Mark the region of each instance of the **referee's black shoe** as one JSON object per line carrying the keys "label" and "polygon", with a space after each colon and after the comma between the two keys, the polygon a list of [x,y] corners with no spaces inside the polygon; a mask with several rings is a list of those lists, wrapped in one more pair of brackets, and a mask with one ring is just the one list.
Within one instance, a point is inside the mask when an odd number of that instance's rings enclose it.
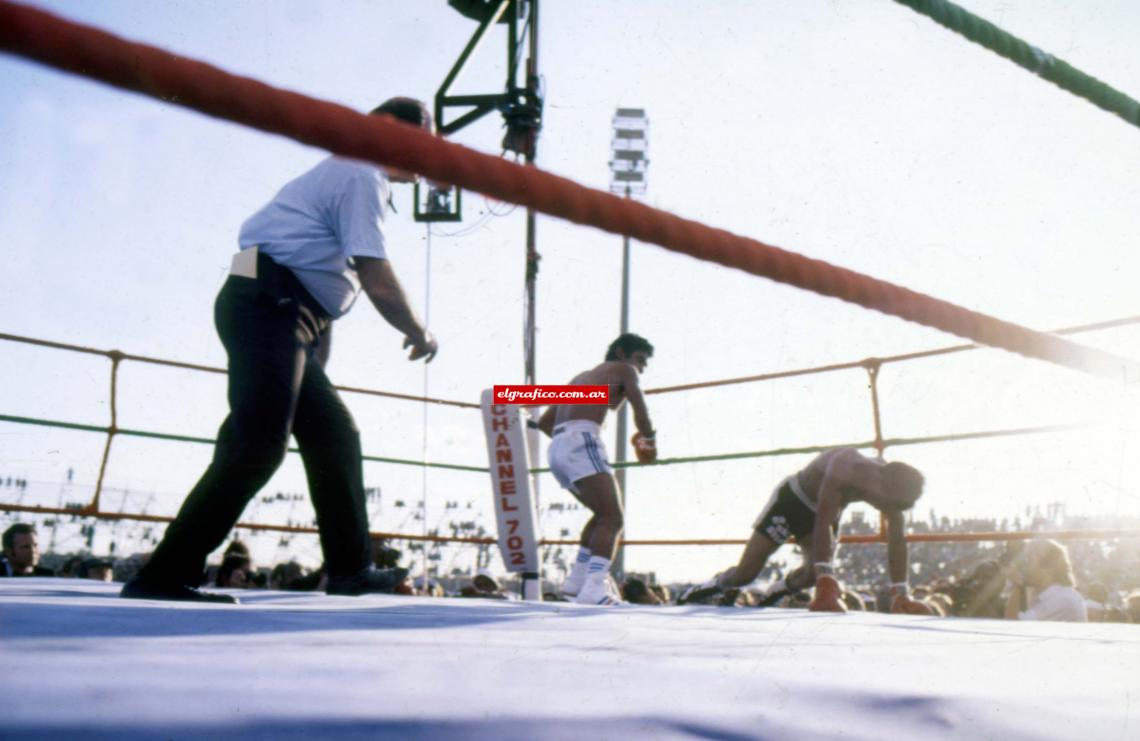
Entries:
{"label": "referee's black shoe", "polygon": [[717,583],[717,578],[714,577],[709,580],[701,584],[692,586],[685,590],[679,597],[677,601],[677,605],[683,605],[691,603],[702,603],[714,597],[720,597],[724,591]]}
{"label": "referee's black shoe", "polygon": [[345,595],[356,596],[371,593],[393,593],[398,585],[408,576],[408,570],[400,567],[380,569],[370,566],[353,575],[345,576],[329,576],[326,593],[330,595]]}
{"label": "referee's black shoe", "polygon": [[134,578],[125,583],[120,594],[121,598],[136,599],[148,599],[172,601],[220,603],[225,604],[239,604],[239,600],[229,595],[200,591],[196,588],[184,585],[159,583]]}

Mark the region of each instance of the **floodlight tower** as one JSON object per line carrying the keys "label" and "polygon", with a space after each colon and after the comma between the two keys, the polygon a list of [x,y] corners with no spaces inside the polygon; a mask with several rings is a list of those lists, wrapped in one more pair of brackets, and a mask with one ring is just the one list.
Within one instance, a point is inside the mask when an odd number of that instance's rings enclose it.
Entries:
{"label": "floodlight tower", "polygon": [[[434,111],[438,132],[442,135],[452,134],[497,109],[502,114],[506,131],[501,144],[503,152],[522,157],[527,164],[534,164],[537,156],[537,138],[542,125],[543,100],[538,65],[538,20],[539,0],[447,0],[452,9],[479,23],[478,27],[436,93]],[[495,25],[506,26],[507,78],[503,91],[494,93],[458,95],[451,93],[451,88]],[[524,365],[525,384],[535,384],[535,304],[536,294],[535,285],[540,256],[536,248],[536,222],[534,209],[527,208],[526,227]],[[416,219],[423,221],[457,221],[461,219],[461,202],[458,188],[453,201],[450,192],[433,188],[427,195],[427,207],[419,210],[420,192],[416,191]],[[448,117],[455,110],[464,111],[456,117]],[[525,74],[519,79],[525,56]]]}
{"label": "floodlight tower", "polygon": [[[612,158],[609,163],[611,171],[610,191],[630,198],[636,195],[643,195],[647,188],[648,121],[644,109],[618,107],[613,118]],[[623,235],[622,270],[622,285],[620,319],[620,332],[624,334],[629,331],[630,238]],[[615,447],[615,462],[626,463],[627,409],[624,404],[618,412]],[[622,509],[625,510],[626,490],[625,467],[619,466],[616,472],[620,492]],[[615,558],[615,571],[620,575],[624,573],[624,546],[620,546]]]}
{"label": "floodlight tower", "polygon": [[[506,131],[501,143],[502,151],[533,165],[537,155],[537,141],[542,123],[543,100],[538,65],[538,0],[447,0],[453,9],[478,23],[478,27],[445,78],[435,96],[435,117],[440,135],[450,135],[497,109],[502,114]],[[499,92],[455,95],[450,91],[471,58],[496,26],[506,26],[506,84]],[[529,206],[526,211],[524,362],[524,384],[534,384],[536,376],[536,281],[540,257],[536,248],[536,213]],[[461,220],[461,206],[457,188],[453,208],[449,190],[444,194],[438,188],[428,193],[428,205],[423,214],[423,221]],[[542,600],[540,570],[519,570],[533,568],[529,557],[526,564],[508,564],[508,570],[520,572],[523,598]],[[539,435],[537,428],[527,428],[525,439],[531,460],[538,459]],[[535,505],[538,497],[538,483],[533,480]],[[500,543],[510,541],[500,529]],[[520,81],[520,70],[525,58],[525,73]],[[532,561],[538,564],[536,551]],[[496,497],[497,509],[502,498]]]}

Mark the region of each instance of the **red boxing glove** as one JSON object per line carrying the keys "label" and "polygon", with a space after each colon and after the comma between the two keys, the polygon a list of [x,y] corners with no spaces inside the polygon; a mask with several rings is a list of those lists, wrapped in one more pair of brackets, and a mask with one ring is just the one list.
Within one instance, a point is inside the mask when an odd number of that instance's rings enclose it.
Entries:
{"label": "red boxing glove", "polygon": [[640,463],[645,464],[656,462],[657,457],[657,450],[656,446],[655,435],[647,437],[638,432],[632,436],[631,441],[637,458]]}
{"label": "red boxing glove", "polygon": [[932,607],[926,603],[912,598],[903,592],[895,596],[891,605],[890,612],[897,614],[905,614],[933,616],[935,613]]}
{"label": "red boxing glove", "polygon": [[835,612],[846,613],[847,609],[842,598],[842,591],[838,582],[835,577],[829,574],[823,574],[816,579],[814,596],[809,605],[809,611],[818,612]]}

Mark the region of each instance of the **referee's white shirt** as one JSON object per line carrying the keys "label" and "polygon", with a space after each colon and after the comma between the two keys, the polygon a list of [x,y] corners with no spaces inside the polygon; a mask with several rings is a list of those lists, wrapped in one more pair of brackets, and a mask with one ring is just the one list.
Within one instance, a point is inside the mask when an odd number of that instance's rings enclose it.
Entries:
{"label": "referee's white shirt", "polygon": [[333,318],[343,316],[352,306],[360,289],[359,279],[349,260],[355,256],[386,258],[386,247],[383,226],[390,192],[388,178],[382,169],[369,163],[332,156],[285,185],[272,200],[243,223],[239,236],[239,245],[243,250],[254,246],[278,263],[291,269],[303,285]]}

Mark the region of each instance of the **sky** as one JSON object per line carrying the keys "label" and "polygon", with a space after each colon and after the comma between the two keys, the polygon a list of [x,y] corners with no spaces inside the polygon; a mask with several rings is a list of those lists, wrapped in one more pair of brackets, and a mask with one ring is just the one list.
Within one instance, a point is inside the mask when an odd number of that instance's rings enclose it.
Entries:
{"label": "sky", "polygon": [[[539,66],[547,97],[537,165],[590,187],[607,189],[611,118],[616,107],[644,107],[650,120],[647,204],[1037,329],[1052,329],[1140,314],[1136,298],[1140,131],[894,2],[605,2],[546,0],[541,11]],[[0,332],[215,366],[226,361],[210,317],[243,220],[325,152],[0,55],[0,229],[7,237]],[[929,485],[913,517],[1012,517],[1060,501],[1069,514],[1140,517],[1140,482],[1133,473],[1136,391],[992,349],[885,366],[878,386],[885,437],[914,437],[1075,422],[1094,424],[1079,432],[888,449],[926,472]],[[38,7],[283,87],[365,111],[392,94],[431,98],[476,26],[442,2],[58,2]],[[410,189],[399,186],[388,228],[393,265],[442,347],[430,367],[401,359],[399,336],[363,301],[338,324],[330,375],[338,384],[472,401],[490,385],[522,382],[524,212],[468,193],[462,224],[426,227],[413,221]],[[649,388],[824,365],[960,343],[944,333],[647,245],[633,244],[630,326],[657,347],[642,384]],[[663,458],[864,441],[874,436],[866,372],[851,371],[649,397]],[[559,384],[599,360],[619,328],[621,237],[539,216],[538,381]],[[775,483],[808,460],[806,455],[638,469],[627,477],[628,538],[743,538]],[[1140,96],[1140,60],[1132,53],[1140,9],[1128,2],[977,2],[962,6],[1126,93]],[[107,425],[108,360],[2,342],[0,413]],[[368,454],[478,466],[487,463],[477,412],[349,395]],[[490,482],[480,474],[368,463],[373,530],[419,532],[456,520],[449,501],[489,526]],[[119,382],[119,426],[212,438],[225,413],[223,377],[126,363]],[[0,473],[33,481],[20,501],[48,505],[89,498],[103,447],[101,435],[0,423]],[[106,472],[111,506],[171,515],[210,458],[208,446],[119,437]],[[674,579],[699,579],[735,560],[736,548],[630,547],[626,567]],[[452,92],[498,93],[505,78],[505,41],[501,32],[489,40]],[[320,560],[314,539],[256,538],[259,558]],[[1080,335],[1081,342],[1140,359],[1140,329],[1127,328]],[[502,123],[491,115],[452,138],[479,151],[498,154]],[[311,521],[308,503],[255,500],[247,519]],[[305,491],[300,464],[293,456],[264,493]],[[572,509],[544,518],[546,536],[578,531],[585,516]],[[546,476],[539,484],[544,505],[573,502]],[[142,527],[118,525],[119,538]]]}

